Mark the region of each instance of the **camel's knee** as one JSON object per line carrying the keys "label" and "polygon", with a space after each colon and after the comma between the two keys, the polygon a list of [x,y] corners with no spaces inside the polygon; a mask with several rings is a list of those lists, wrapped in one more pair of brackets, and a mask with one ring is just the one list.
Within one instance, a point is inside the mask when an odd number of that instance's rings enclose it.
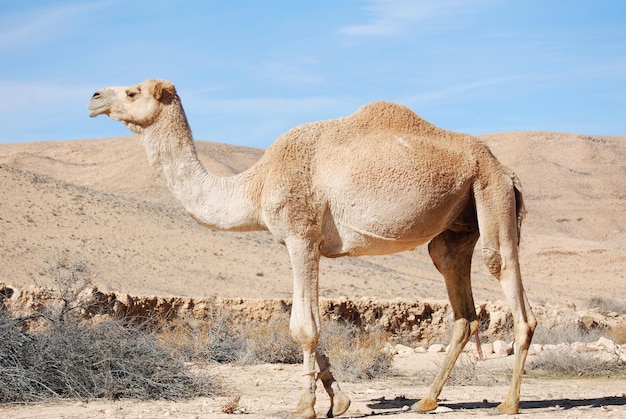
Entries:
{"label": "camel's knee", "polygon": [[320,333],[316,327],[310,328],[291,324],[290,327],[290,331],[292,339],[305,351],[314,351],[317,347],[319,339]]}
{"label": "camel's knee", "polygon": [[453,333],[452,337],[452,341],[457,342],[467,342],[474,333],[478,329],[479,323],[477,319],[472,321],[462,318],[455,321]]}
{"label": "camel's knee", "polygon": [[525,323],[520,324],[515,327],[515,341],[519,344],[521,348],[528,348],[532,340],[536,326],[536,321],[533,317],[532,321]]}
{"label": "camel's knee", "polygon": [[499,251],[493,248],[482,247],[482,254],[483,260],[490,272],[493,276],[499,279],[502,268],[503,267],[502,258]]}

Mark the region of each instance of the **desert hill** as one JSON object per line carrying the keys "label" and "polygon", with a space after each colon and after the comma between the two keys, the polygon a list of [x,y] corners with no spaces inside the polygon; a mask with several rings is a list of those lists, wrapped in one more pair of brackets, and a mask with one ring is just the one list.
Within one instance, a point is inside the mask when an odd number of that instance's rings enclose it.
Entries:
{"label": "desert hill", "polygon": [[[291,274],[285,249],[264,232],[246,233],[213,232],[195,223],[172,199],[163,182],[149,166],[138,136],[109,139],[0,145],[0,282],[27,288],[35,283],[48,284],[47,263],[63,256],[88,264],[95,285],[102,290],[141,295],[252,298],[290,298]],[[626,187],[626,137],[593,137],[561,133],[523,132],[482,135],[497,157],[516,172],[522,181],[528,214],[522,233],[521,260],[525,286],[532,302],[563,304],[583,302],[594,296],[622,300],[626,294]],[[321,295],[325,297],[436,300],[447,298],[443,282],[424,249],[387,256],[322,260]],[[199,141],[197,151],[208,170],[224,175],[238,173],[254,163],[264,150]],[[498,283],[475,258],[473,281],[476,301],[503,299]]]}

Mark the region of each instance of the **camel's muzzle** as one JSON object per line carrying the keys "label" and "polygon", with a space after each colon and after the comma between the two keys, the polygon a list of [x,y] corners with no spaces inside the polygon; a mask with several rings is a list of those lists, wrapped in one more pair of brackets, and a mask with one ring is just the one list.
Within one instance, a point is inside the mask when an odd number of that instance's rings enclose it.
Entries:
{"label": "camel's muzzle", "polygon": [[96,91],[93,95],[88,105],[88,109],[92,112],[88,113],[90,117],[95,117],[99,115],[108,113],[110,106],[107,94],[103,91]]}

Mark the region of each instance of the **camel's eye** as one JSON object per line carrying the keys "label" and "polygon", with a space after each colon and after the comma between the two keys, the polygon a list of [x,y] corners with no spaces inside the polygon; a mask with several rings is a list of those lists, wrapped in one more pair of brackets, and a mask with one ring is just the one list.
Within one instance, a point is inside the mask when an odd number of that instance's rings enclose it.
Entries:
{"label": "camel's eye", "polygon": [[132,99],[133,98],[139,93],[135,91],[130,91],[128,92],[127,93],[127,97]]}

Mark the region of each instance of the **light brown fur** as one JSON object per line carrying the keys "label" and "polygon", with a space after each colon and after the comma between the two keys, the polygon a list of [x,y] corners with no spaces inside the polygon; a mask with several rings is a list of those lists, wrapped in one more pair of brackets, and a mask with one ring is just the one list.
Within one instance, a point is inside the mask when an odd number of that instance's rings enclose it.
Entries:
{"label": "light brown fur", "polygon": [[522,286],[517,253],[520,227],[524,211],[518,178],[497,161],[485,145],[473,137],[440,129],[422,119],[406,107],[392,103],[376,102],[365,106],[349,117],[301,125],[280,136],[252,168],[234,177],[218,177],[207,172],[198,161],[187,119],[173,84],[160,80],[148,80],[135,86],[103,89],[95,93],[89,105],[90,116],[105,114],[124,123],[135,132],[140,132],[151,164],[163,174],[172,192],[195,220],[211,228],[225,230],[268,230],[287,247],[294,272],[293,305],[290,329],[304,356],[303,394],[293,416],[314,418],[316,379],[321,379],[331,399],[330,415],[340,415],[348,409],[350,403],[329,370],[330,364],[317,350],[320,328],[318,301],[319,260],[321,256],[332,257],[390,253],[408,250],[427,242],[432,259],[444,277],[456,321],[450,350],[427,396],[412,407],[418,411],[428,411],[437,407],[437,398],[460,352],[478,326],[470,282],[471,255],[480,234],[483,258],[492,273],[500,282],[511,308],[515,324],[515,364],[510,391],[498,410],[504,413],[518,413],[521,377],[528,349],[536,323]]}

